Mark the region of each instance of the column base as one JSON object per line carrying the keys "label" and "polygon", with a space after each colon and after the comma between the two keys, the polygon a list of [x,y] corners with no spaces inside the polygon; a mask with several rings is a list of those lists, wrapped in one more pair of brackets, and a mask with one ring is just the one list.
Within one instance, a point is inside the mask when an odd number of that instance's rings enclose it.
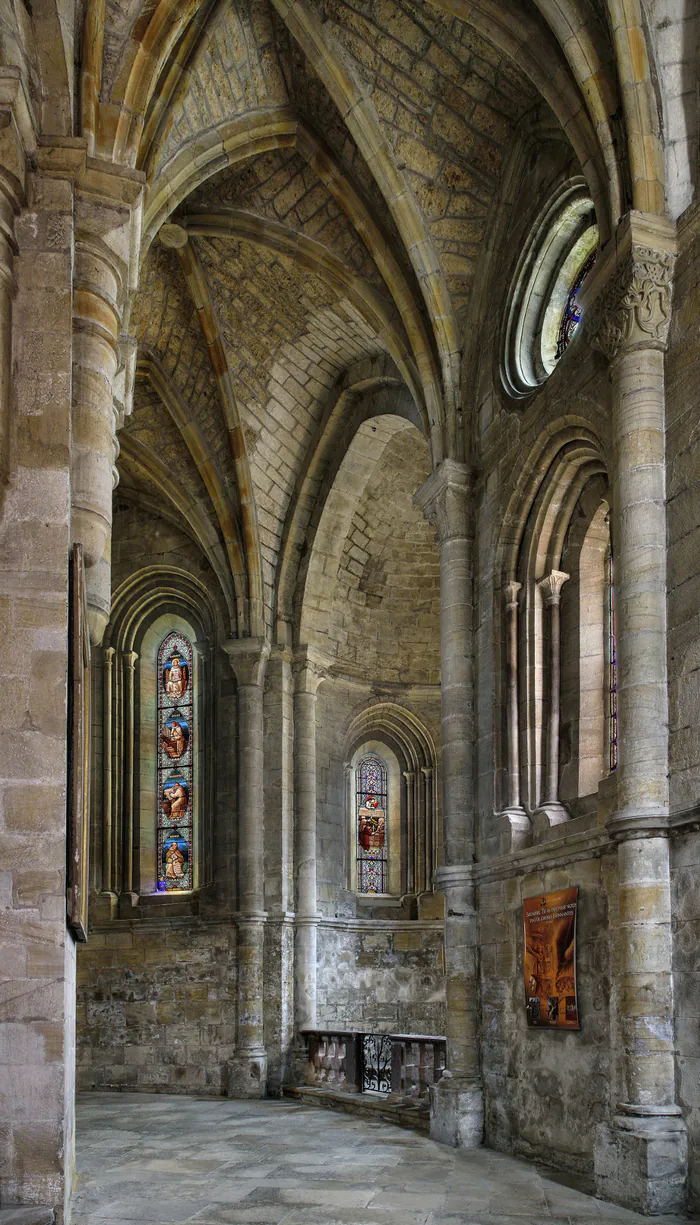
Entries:
{"label": "column base", "polygon": [[228,1086],[227,1097],[237,1099],[258,1099],[266,1097],[267,1077],[267,1054],[263,1051],[258,1052],[246,1052],[234,1055],[228,1062]]}
{"label": "column base", "polygon": [[442,1075],[441,1081],[430,1087],[430,1137],[437,1142],[459,1148],[475,1148],[483,1144],[484,1126],[484,1105],[483,1088],[480,1080],[470,1080]]}
{"label": "column base", "polygon": [[571,819],[571,815],[566,807],[558,801],[546,801],[533,813],[533,824],[535,837],[544,833],[551,827],[565,823]]}
{"label": "column base", "polygon": [[649,1116],[615,1115],[612,1125],[602,1124],[597,1127],[594,1154],[595,1187],[597,1196],[646,1215],[683,1213],[687,1199],[687,1173],[688,1151],[686,1124],[679,1114]]}
{"label": "column base", "polygon": [[523,808],[515,806],[506,808],[496,815],[493,827],[497,838],[497,854],[502,855],[509,854],[532,844],[532,827],[530,819]]}

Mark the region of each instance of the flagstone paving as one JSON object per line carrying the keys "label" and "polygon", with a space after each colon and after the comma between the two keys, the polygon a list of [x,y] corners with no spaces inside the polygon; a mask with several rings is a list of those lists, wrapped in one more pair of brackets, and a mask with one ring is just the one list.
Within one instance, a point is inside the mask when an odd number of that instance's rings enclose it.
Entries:
{"label": "flagstone paving", "polygon": [[[424,1136],[383,1123],[326,1111],[290,1101],[249,1102],[138,1094],[91,1094],[78,1099],[77,1173],[72,1225],[133,1225],[134,1221],[186,1225],[609,1225],[634,1225],[650,1219],[601,1202],[531,1164],[488,1149],[461,1153],[434,1143]],[[656,1221],[678,1225],[679,1218],[665,1217]]]}

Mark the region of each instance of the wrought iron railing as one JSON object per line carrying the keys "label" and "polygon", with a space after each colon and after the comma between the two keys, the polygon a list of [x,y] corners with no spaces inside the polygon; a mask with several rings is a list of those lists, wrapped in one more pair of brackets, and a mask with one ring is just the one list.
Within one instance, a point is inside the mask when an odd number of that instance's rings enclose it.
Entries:
{"label": "wrought iron railing", "polygon": [[429,1035],[403,1035],[323,1029],[304,1031],[308,1054],[306,1083],[315,1087],[355,1093],[370,1092],[382,1094],[398,1101],[427,1101],[430,1085],[438,1081],[445,1067],[446,1041],[444,1037]]}

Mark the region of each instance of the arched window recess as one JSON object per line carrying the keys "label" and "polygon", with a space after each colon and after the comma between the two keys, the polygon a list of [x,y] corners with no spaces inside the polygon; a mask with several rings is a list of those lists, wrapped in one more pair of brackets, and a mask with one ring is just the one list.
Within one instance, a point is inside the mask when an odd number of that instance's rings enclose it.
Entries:
{"label": "arched window recess", "polygon": [[360,904],[381,901],[396,903],[432,892],[434,874],[440,856],[435,746],[428,731],[413,713],[392,703],[380,703],[364,711],[353,721],[346,738],[346,763],[347,791],[346,808],[348,887],[356,896]]}
{"label": "arched window recess", "polygon": [[500,678],[496,736],[497,753],[496,790],[504,850],[527,844],[550,827],[596,811],[598,786],[616,766],[616,686],[614,596],[610,531],[610,499],[606,470],[597,441],[588,432],[569,429],[551,443],[546,459],[536,456],[507,515],[500,555],[502,567],[495,614],[503,646],[498,672]]}
{"label": "arched window recess", "polygon": [[112,615],[96,665],[95,686],[102,722],[102,736],[95,738],[93,805],[94,857],[94,887],[100,919],[127,916],[166,906],[169,914],[177,901],[188,910],[196,907],[198,890],[210,880],[212,863],[213,721],[214,644],[218,633],[216,612],[204,587],[188,573],[163,569],[134,574],[114,595]]}

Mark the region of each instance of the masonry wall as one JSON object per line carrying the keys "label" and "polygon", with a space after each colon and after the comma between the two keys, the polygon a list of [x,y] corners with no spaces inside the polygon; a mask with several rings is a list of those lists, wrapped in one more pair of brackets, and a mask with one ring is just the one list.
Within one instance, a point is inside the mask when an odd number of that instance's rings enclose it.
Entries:
{"label": "masonry wall", "polygon": [[[609,941],[609,911],[615,904],[615,855],[605,854],[571,863],[536,866],[535,849],[509,868],[482,872],[479,890],[479,920],[482,987],[482,1050],[486,1104],[486,1143],[557,1167],[591,1173],[595,1125],[607,1119],[611,1080],[616,1076],[611,1059],[611,968]],[[580,1031],[563,1032],[533,1029],[527,1027],[523,970],[522,902],[527,897],[571,886],[579,886],[577,969]]]}
{"label": "masonry wall", "polygon": [[397,1033],[419,1033],[441,1035],[445,1034],[445,1000],[442,920],[402,922],[387,919],[332,923],[329,919],[320,926],[317,938],[318,960],[318,1024],[347,1029],[363,1029]]}
{"label": "masonry wall", "polygon": [[348,727],[357,714],[388,698],[417,715],[439,744],[440,697],[436,686],[435,692],[388,686],[371,692],[337,682],[320,686],[317,728],[317,825],[319,910],[325,915],[318,932],[318,1023],[348,1028],[370,1028],[386,1032],[444,1034],[444,993],[443,934],[441,919],[420,919],[415,909],[411,912],[401,898],[379,903],[350,891],[350,851],[347,773],[344,748]]}
{"label": "masonry wall", "polygon": [[67,582],[69,546],[73,192],[71,184],[37,176],[31,182],[29,206],[17,222],[16,295],[13,307],[11,481],[3,499],[0,529],[0,612],[4,651],[0,724],[4,744],[0,769],[0,974],[3,1005],[0,1026],[0,1203],[41,1204],[53,1206],[61,1223],[72,1180],[74,1115],[73,1092],[75,955],[72,935],[66,931],[66,767],[68,599]]}
{"label": "masonry wall", "polygon": [[225,1094],[227,1083],[227,1061],[234,1052],[236,1007],[236,930],[234,924],[205,923],[188,919],[161,919],[155,922],[118,922],[108,930],[93,931],[88,945],[80,951],[78,975],[78,1088],[112,1090],[119,1089],[170,1093]]}
{"label": "masonry wall", "polygon": [[700,385],[700,341],[696,332],[700,292],[700,214],[696,205],[681,220],[674,292],[674,307],[666,366],[668,585],[669,743],[672,822],[679,824],[671,843],[674,934],[674,981],[678,1062],[678,1100],[689,1128],[689,1163],[691,1196],[696,1207],[700,1202],[700,904],[697,893],[700,868],[700,837],[696,831],[700,814],[700,578],[700,446],[697,390]]}
{"label": "masonry wall", "polygon": [[[561,1168],[592,1174],[595,1126],[608,1118],[619,1090],[612,969],[615,953],[616,857],[604,827],[610,800],[605,791],[579,806],[569,774],[577,769],[564,733],[560,745],[560,794],[570,801],[570,822],[550,828],[528,808],[532,826],[522,847],[514,848],[507,819],[496,816],[507,805],[504,548],[502,542],[514,538],[518,525],[509,501],[529,457],[560,431],[590,431],[598,440],[609,472],[613,465],[609,448],[610,394],[605,361],[587,345],[583,330],[542,388],[520,401],[508,397],[500,377],[502,320],[514,266],[541,202],[559,175],[568,175],[563,147],[553,142],[540,144],[522,179],[512,179],[491,253],[483,253],[494,281],[488,301],[480,300],[477,337],[473,448],[476,535],[474,547],[475,651],[475,771],[477,794],[477,882],[482,1010],[482,1062],[486,1101],[486,1140],[489,1145]],[[578,996],[581,1031],[560,1032],[527,1027],[523,965],[522,903],[526,897],[578,885]],[[571,717],[572,634],[567,618],[567,602],[573,606],[577,593],[574,589],[562,602],[563,721]],[[525,804],[533,798],[522,779]],[[521,739],[521,766],[528,759]],[[520,613],[521,651],[525,627]],[[521,707],[525,685],[521,668]]]}

